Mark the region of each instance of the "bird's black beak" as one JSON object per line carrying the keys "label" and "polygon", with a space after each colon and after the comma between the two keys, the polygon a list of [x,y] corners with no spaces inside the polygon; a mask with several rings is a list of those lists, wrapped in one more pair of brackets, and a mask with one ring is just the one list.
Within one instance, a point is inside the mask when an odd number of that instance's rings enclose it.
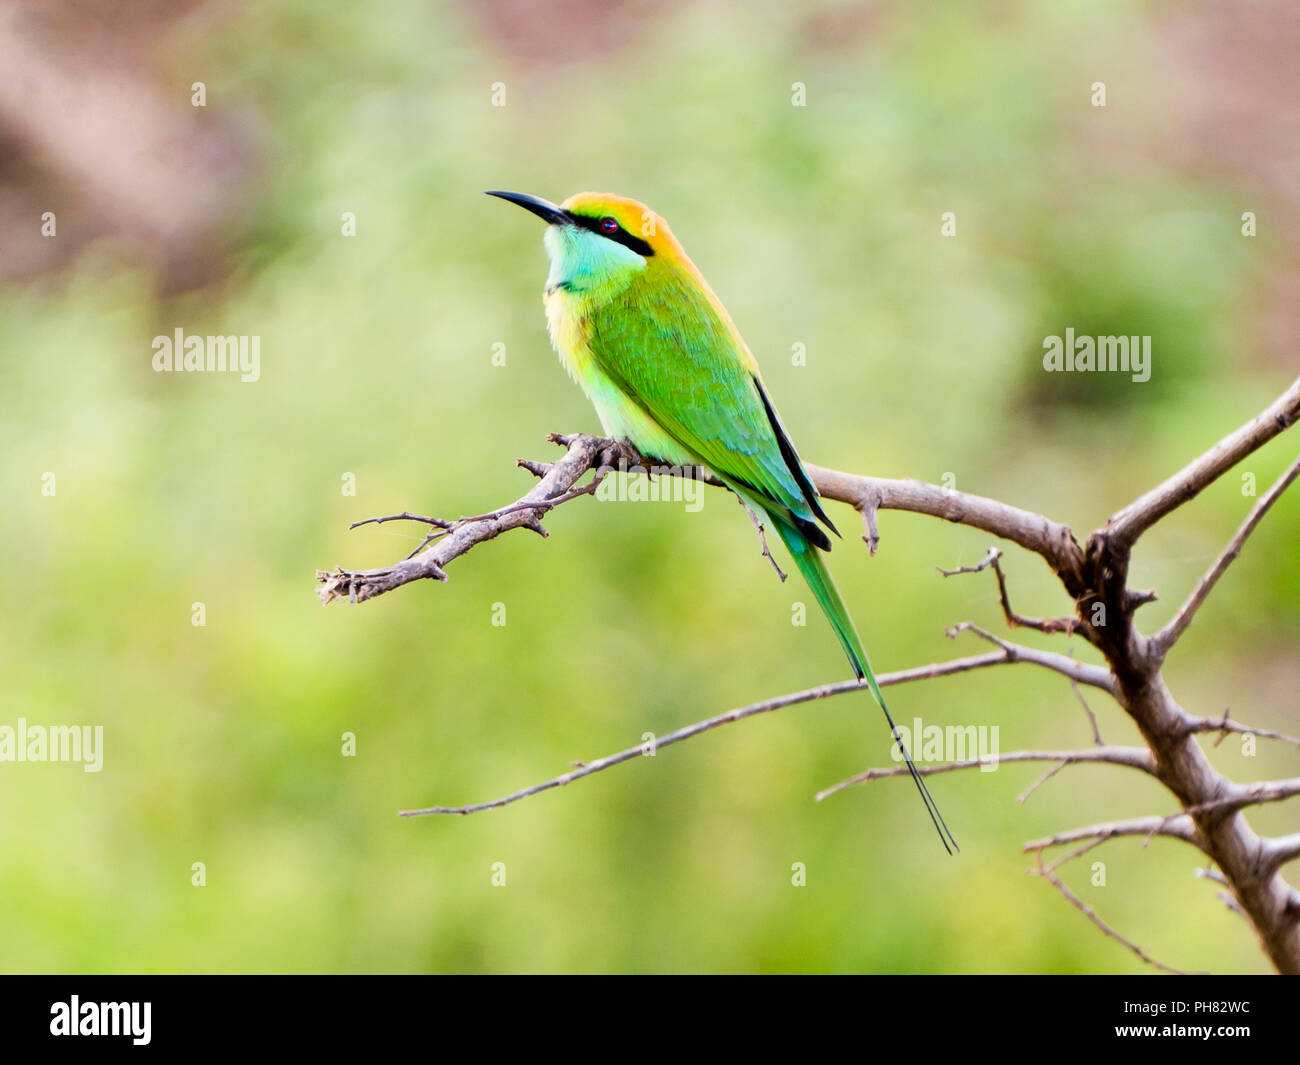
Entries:
{"label": "bird's black beak", "polygon": [[485,191],[486,195],[497,197],[515,204],[537,215],[549,224],[556,225],[572,224],[572,217],[559,206],[543,199],[525,194],[505,191]]}

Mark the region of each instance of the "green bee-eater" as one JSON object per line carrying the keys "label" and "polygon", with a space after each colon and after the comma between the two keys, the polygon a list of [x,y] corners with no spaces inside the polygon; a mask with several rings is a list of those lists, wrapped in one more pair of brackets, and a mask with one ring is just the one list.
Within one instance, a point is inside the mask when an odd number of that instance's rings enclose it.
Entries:
{"label": "green bee-eater", "polygon": [[823,526],[837,534],[763,384],[756,361],[724,307],[672,233],[666,221],[640,202],[615,195],[580,193],[557,205],[525,194],[495,191],[488,193],[523,207],[548,222],[543,241],[551,264],[543,296],[552,342],[567,370],[592,401],[607,437],[631,443],[643,456],[674,466],[704,466],[752,508],[762,512],[780,536],[833,628],[859,680],[865,680],[881,708],[945,847],[956,846],[890,715],[857,632],[821,554],[832,546]]}

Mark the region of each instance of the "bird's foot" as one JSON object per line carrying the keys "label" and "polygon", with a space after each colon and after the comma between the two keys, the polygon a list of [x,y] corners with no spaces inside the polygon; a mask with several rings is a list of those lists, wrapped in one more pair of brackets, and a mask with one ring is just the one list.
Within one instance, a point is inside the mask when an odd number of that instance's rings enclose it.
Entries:
{"label": "bird's foot", "polygon": [[618,470],[625,471],[631,468],[641,466],[643,462],[643,457],[639,451],[626,440],[611,440],[598,456],[598,470]]}

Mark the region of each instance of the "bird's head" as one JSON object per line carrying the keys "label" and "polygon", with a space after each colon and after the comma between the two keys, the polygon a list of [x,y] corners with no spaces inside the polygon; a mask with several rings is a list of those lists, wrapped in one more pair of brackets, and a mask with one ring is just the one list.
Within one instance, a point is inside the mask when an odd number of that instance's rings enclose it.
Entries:
{"label": "bird's head", "polygon": [[666,222],[642,202],[610,194],[586,192],[575,194],[558,205],[531,195],[493,190],[487,194],[517,204],[549,223],[543,241],[552,266],[546,287],[582,291],[624,287],[650,266],[679,263],[685,257]]}

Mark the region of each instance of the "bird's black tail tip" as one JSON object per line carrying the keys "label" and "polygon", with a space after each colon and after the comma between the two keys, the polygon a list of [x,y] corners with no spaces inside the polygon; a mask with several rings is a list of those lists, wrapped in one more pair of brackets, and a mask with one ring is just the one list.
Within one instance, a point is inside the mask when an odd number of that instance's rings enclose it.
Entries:
{"label": "bird's black tail tip", "polygon": [[935,829],[947,854],[951,856],[960,853],[960,848],[930,792],[923,776],[917,768],[896,726],[893,732],[910,774],[922,798]]}

